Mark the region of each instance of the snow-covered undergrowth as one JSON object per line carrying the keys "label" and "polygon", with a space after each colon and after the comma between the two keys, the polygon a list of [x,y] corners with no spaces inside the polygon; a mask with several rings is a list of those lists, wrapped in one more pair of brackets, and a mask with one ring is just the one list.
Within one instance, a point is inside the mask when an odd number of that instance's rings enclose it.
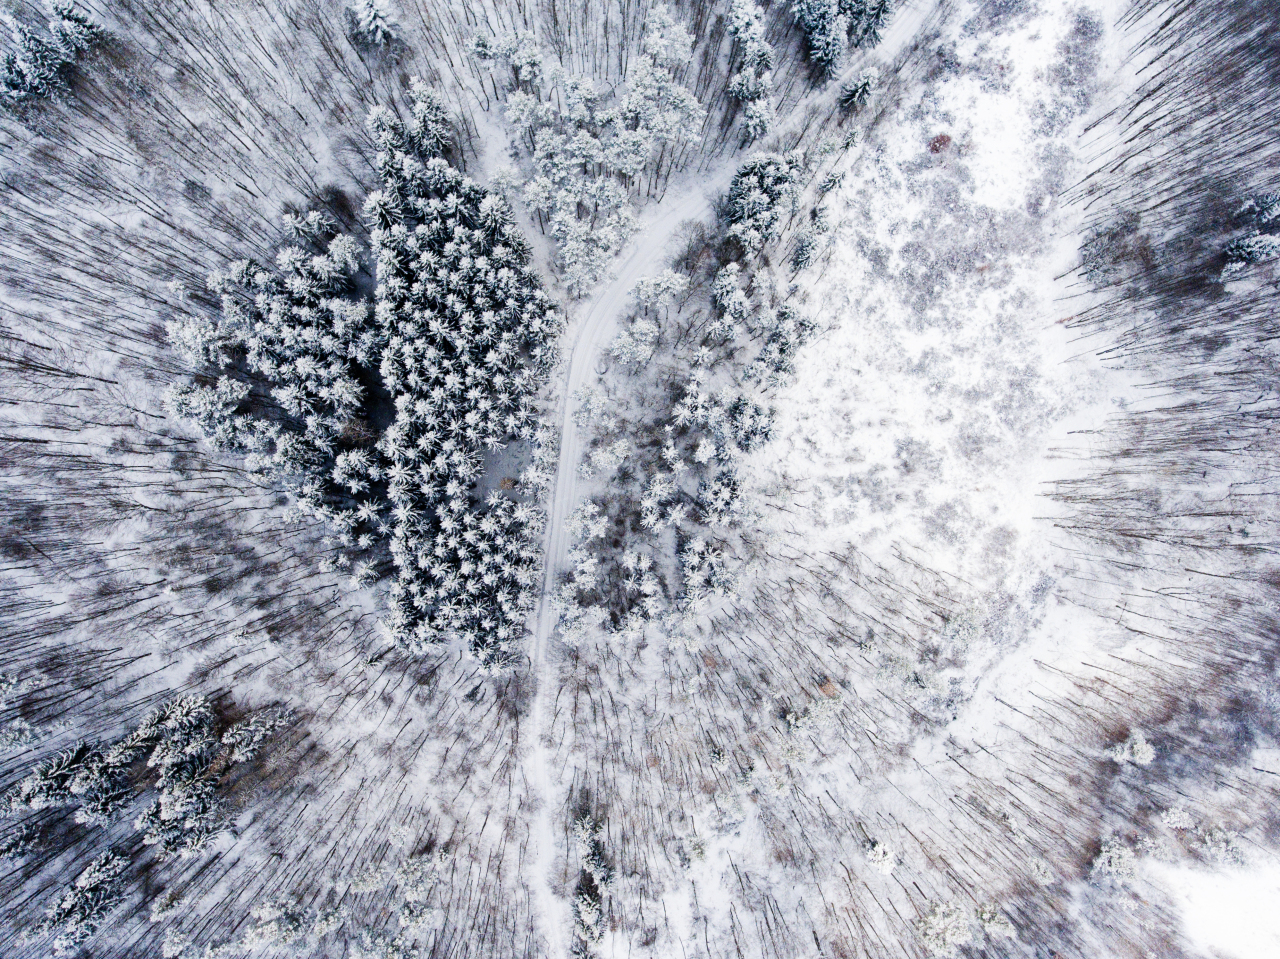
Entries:
{"label": "snow-covered undergrowth", "polygon": [[[627,99],[651,9],[602,0],[528,8],[422,0],[94,3],[105,36],[57,68],[60,89],[0,128],[3,579],[0,787],[9,789],[85,738],[86,791],[41,809],[15,809],[0,827],[0,952],[34,958],[62,945],[111,956],[676,956],[1170,955],[1250,947],[1206,922],[1211,894],[1265,876],[1275,825],[1274,415],[1271,66],[1266,4],[902,3],[887,20],[881,47],[849,50],[837,77],[817,81],[790,3],[672,5],[692,41],[686,64],[646,82],[688,90],[709,117],[660,201],[671,156],[659,141],[645,185],[624,182],[641,231],[568,331],[568,391],[603,357],[602,405],[544,395],[597,418],[594,446],[570,423],[548,496],[558,521],[590,498],[635,506],[603,538],[593,600],[660,613],[625,631],[584,628],[571,645],[552,636],[551,589],[542,598],[528,667],[485,673],[459,642],[422,657],[383,644],[384,599],[336,574],[343,555],[238,458],[216,455],[167,416],[160,397],[188,368],[164,342],[176,280],[192,295],[214,269],[275,255],[281,213],[323,210],[359,244],[372,239],[358,211],[379,151],[363,120],[379,104],[411,117],[409,77],[430,78],[458,131],[456,165],[483,184],[509,163],[533,175],[504,118],[511,93],[526,89],[527,30],[545,61]],[[161,705],[190,694],[216,703],[217,721],[194,731],[196,781],[215,781],[222,820],[180,778],[160,744],[123,774],[104,759]],[[727,188],[760,110],[774,107],[773,131],[751,149],[803,160],[798,201],[773,217],[768,174],[725,208],[741,225],[710,273],[685,259],[726,239],[702,195]],[[290,717],[250,763],[220,761],[231,705]],[[507,179],[499,181],[549,290],[560,289],[553,243]],[[150,819],[76,820],[126,778]],[[147,837],[199,835],[195,856],[162,858]],[[647,564],[607,536],[622,529],[657,543]],[[564,571],[564,528],[547,530],[550,584]],[[653,247],[685,217],[705,221],[666,253]],[[880,4],[805,4],[834,22],[847,13]],[[632,404],[637,435],[600,426]],[[625,131],[595,115],[600,145]],[[486,36],[502,63],[471,57]]]}

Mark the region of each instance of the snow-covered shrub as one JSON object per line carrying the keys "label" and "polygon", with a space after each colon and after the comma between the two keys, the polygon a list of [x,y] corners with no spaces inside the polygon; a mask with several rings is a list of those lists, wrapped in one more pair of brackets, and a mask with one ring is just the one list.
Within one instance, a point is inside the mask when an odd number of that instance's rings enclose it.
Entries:
{"label": "snow-covered shrub", "polygon": [[741,46],[742,60],[739,69],[730,79],[728,86],[729,93],[743,103],[744,115],[743,138],[746,143],[762,137],[769,132],[773,117],[773,108],[770,101],[773,91],[772,71],[775,60],[773,48],[765,41],[762,11],[754,0],[734,0],[729,13],[729,30]]}
{"label": "snow-covered shrub", "polygon": [[1239,840],[1239,834],[1218,823],[1200,833],[1203,854],[1215,863],[1241,866],[1246,862],[1245,854]]}
{"label": "snow-covered shrub", "polygon": [[866,847],[866,858],[869,864],[879,872],[885,875],[889,875],[897,865],[896,857],[890,848],[881,841],[870,841]]}
{"label": "snow-covered shrub", "polygon": [[953,957],[959,948],[973,942],[972,919],[955,903],[933,903],[930,912],[917,921],[915,929],[920,942],[934,957]]}
{"label": "snow-covered shrub", "polygon": [[585,477],[600,475],[607,476],[614,472],[625,461],[629,446],[627,440],[620,438],[609,444],[603,444],[594,449],[588,454],[587,461],[579,467],[579,472]]}
{"label": "snow-covered shrub", "polygon": [[243,934],[242,944],[247,948],[293,944],[305,940],[307,931],[305,913],[295,904],[283,901],[272,900],[255,906],[251,910],[251,916],[255,923]]}
{"label": "snow-covered shrub", "polygon": [[986,903],[978,906],[975,916],[986,935],[991,938],[1015,938],[1016,932],[1013,925],[1004,915],[996,903]]}
{"label": "snow-covered shrub", "polygon": [[45,917],[35,929],[38,934],[54,933],[53,950],[58,955],[70,953],[93,935],[107,915],[123,898],[122,876],[128,866],[128,859],[113,850],[96,858],[47,908]]}
{"label": "snow-covered shrub", "polygon": [[1115,744],[1106,749],[1107,756],[1116,762],[1122,764],[1130,762],[1140,766],[1147,766],[1154,760],[1156,755],[1154,747],[1147,741],[1142,731],[1134,728],[1124,742]]}
{"label": "snow-covered shrub", "polygon": [[804,162],[799,150],[784,154],[757,154],[749,158],[736,172],[727,197],[726,214],[729,224],[728,234],[738,239],[749,254],[755,254],[770,240],[777,236],[783,213],[789,210],[798,190],[798,176]]}
{"label": "snow-covered shrub", "polygon": [[78,60],[93,49],[103,38],[103,30],[72,3],[57,2],[50,5],[52,16],[48,24],[48,37],[44,36],[8,15],[0,19],[10,29],[11,47],[0,62],[0,107],[19,110],[43,100],[58,100],[67,93],[71,74]]}
{"label": "snow-covered shrub", "polygon": [[1095,882],[1123,882],[1133,878],[1136,874],[1137,858],[1133,850],[1117,837],[1108,837],[1102,841],[1100,852],[1091,865],[1090,879]]}
{"label": "snow-covered shrub", "polygon": [[1178,805],[1162,812],[1159,817],[1161,822],[1166,828],[1179,831],[1195,828],[1195,822],[1184,806]]}
{"label": "snow-covered shrub", "polygon": [[426,901],[440,878],[440,871],[449,861],[449,855],[442,850],[430,855],[426,854],[408,857],[397,869],[393,878],[400,891],[401,898],[410,903],[421,903]]}

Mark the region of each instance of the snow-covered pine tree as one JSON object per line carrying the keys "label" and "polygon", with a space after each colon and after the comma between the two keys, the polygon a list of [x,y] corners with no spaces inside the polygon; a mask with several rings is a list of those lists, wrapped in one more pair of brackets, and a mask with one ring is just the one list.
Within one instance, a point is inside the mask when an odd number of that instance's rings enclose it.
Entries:
{"label": "snow-covered pine tree", "polygon": [[842,0],[841,8],[848,21],[849,36],[856,47],[871,47],[878,44],[893,10],[893,0]]}
{"label": "snow-covered pine tree", "polygon": [[799,150],[784,154],[754,154],[736,172],[728,194],[725,212],[730,224],[728,234],[738,239],[749,254],[758,253],[765,243],[777,236],[783,212],[788,209],[797,192],[799,173],[803,165],[803,158]]}
{"label": "snow-covered pine tree", "polygon": [[519,437],[533,437],[531,395],[549,372],[559,320],[529,265],[529,251],[504,200],[485,191],[439,157],[440,139],[426,130],[432,110],[418,108],[426,89],[414,83],[414,120],[406,127],[386,110],[374,111],[369,122],[379,149],[377,163],[382,187],[367,203],[377,270],[377,318],[386,341],[380,368],[384,384],[395,395],[396,417],[377,446],[386,464],[387,492],[392,508],[391,554],[398,570],[388,625],[396,641],[419,650],[452,635],[460,636],[486,664],[502,662],[522,632],[535,581],[534,511],[494,492],[481,506],[471,503],[467,491],[480,472],[481,455]]}
{"label": "snow-covered pine tree", "polygon": [[849,16],[842,12],[841,0],[793,0],[793,13],[806,39],[810,59],[827,76],[833,75],[838,69],[844,57],[850,26]]}
{"label": "snow-covered pine tree", "polygon": [[122,877],[128,866],[128,858],[112,849],[96,858],[47,908],[45,917],[35,929],[39,936],[54,932],[53,950],[56,955],[62,955],[72,952],[95,933],[106,916],[124,898]]}
{"label": "snow-covered pine tree", "polygon": [[386,48],[396,39],[396,29],[387,0],[360,0],[348,8],[351,38],[358,45],[368,48]]}
{"label": "snow-covered pine tree", "polygon": [[842,110],[849,112],[856,112],[866,103],[878,77],[878,72],[874,70],[863,71],[858,78],[845,84],[840,91],[838,102]]}

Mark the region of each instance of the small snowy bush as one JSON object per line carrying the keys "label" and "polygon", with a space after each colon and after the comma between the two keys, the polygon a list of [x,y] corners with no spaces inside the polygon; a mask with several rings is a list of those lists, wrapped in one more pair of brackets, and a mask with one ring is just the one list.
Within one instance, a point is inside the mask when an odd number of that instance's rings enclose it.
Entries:
{"label": "small snowy bush", "polygon": [[1091,865],[1090,879],[1095,882],[1124,882],[1136,877],[1137,857],[1133,850],[1116,837],[1109,837],[1103,840],[1100,852]]}
{"label": "small snowy bush", "polygon": [[1146,739],[1144,735],[1140,730],[1135,729],[1130,732],[1129,736],[1124,742],[1110,746],[1105,753],[1116,762],[1122,764],[1130,762],[1140,766],[1147,766],[1154,760],[1156,755],[1155,750]]}
{"label": "small snowy bush", "polygon": [[886,844],[879,841],[871,841],[866,848],[866,858],[869,864],[877,871],[885,875],[891,874],[897,864],[895,856]]}
{"label": "small snowy bush", "polygon": [[999,938],[1014,938],[1016,933],[1012,924],[1002,913],[996,903],[988,903],[979,906],[976,911],[975,917],[987,936],[994,939]]}
{"label": "small snowy bush", "polygon": [[957,905],[950,903],[934,903],[929,913],[916,922],[916,932],[921,943],[934,957],[953,957],[959,948],[972,943],[973,937],[971,921],[968,915]]}

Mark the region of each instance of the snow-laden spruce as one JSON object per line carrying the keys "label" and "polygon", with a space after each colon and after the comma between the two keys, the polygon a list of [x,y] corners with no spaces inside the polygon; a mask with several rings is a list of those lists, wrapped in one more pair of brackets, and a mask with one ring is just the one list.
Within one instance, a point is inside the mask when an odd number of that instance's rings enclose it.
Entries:
{"label": "snow-laden spruce", "polygon": [[[529,251],[505,200],[486,191],[442,158],[454,135],[440,99],[416,79],[411,86],[411,117],[404,123],[382,107],[369,115],[380,185],[366,200],[377,286],[371,302],[355,281],[361,268],[359,246],[316,213],[286,219],[296,242],[279,252],[273,269],[244,260],[210,277],[210,288],[221,296],[221,317],[178,319],[169,325],[170,340],[192,363],[220,369],[214,385],[175,385],[168,393],[170,411],[193,422],[218,448],[245,454],[247,467],[290,492],[297,512],[321,519],[343,545],[363,552],[352,570],[353,587],[375,579],[384,543],[396,570],[387,625],[394,641],[417,652],[457,635],[488,665],[503,662],[522,633],[536,576],[539,510],[495,491],[480,504],[473,494],[487,455],[518,439],[541,445],[530,400],[551,369],[560,320],[529,266]],[[536,493],[543,470],[536,465],[523,486]],[[370,424],[381,417],[393,420],[379,438]]]}
{"label": "snow-laden spruce", "polygon": [[880,42],[882,32],[892,12],[893,0],[793,0],[793,14],[806,39],[810,59],[823,73],[829,76],[837,72],[843,60],[847,47],[851,42],[855,47],[874,46]]}
{"label": "snow-laden spruce", "polygon": [[104,35],[102,29],[74,4],[62,2],[50,3],[51,16],[48,23],[47,36],[11,16],[5,15],[0,19],[8,28],[11,48],[0,62],[0,107],[19,112],[42,101],[62,99],[68,92],[71,75],[78,61],[100,43]]}
{"label": "snow-laden spruce", "polygon": [[560,321],[529,265],[529,251],[504,200],[488,193],[440,158],[432,113],[439,106],[422,91],[416,102],[415,120],[406,127],[385,110],[375,111],[370,123],[380,149],[377,161],[383,188],[367,199],[377,271],[377,321],[385,343],[379,368],[383,384],[394,395],[395,418],[377,445],[391,510],[391,554],[400,575],[392,591],[391,634],[416,651],[457,634],[485,661],[500,661],[522,634],[526,614],[532,605],[538,555],[534,540],[539,515],[534,506],[494,493],[482,504],[473,503],[467,491],[482,471],[482,456],[515,438],[534,439],[535,425],[530,397],[550,371]]}

